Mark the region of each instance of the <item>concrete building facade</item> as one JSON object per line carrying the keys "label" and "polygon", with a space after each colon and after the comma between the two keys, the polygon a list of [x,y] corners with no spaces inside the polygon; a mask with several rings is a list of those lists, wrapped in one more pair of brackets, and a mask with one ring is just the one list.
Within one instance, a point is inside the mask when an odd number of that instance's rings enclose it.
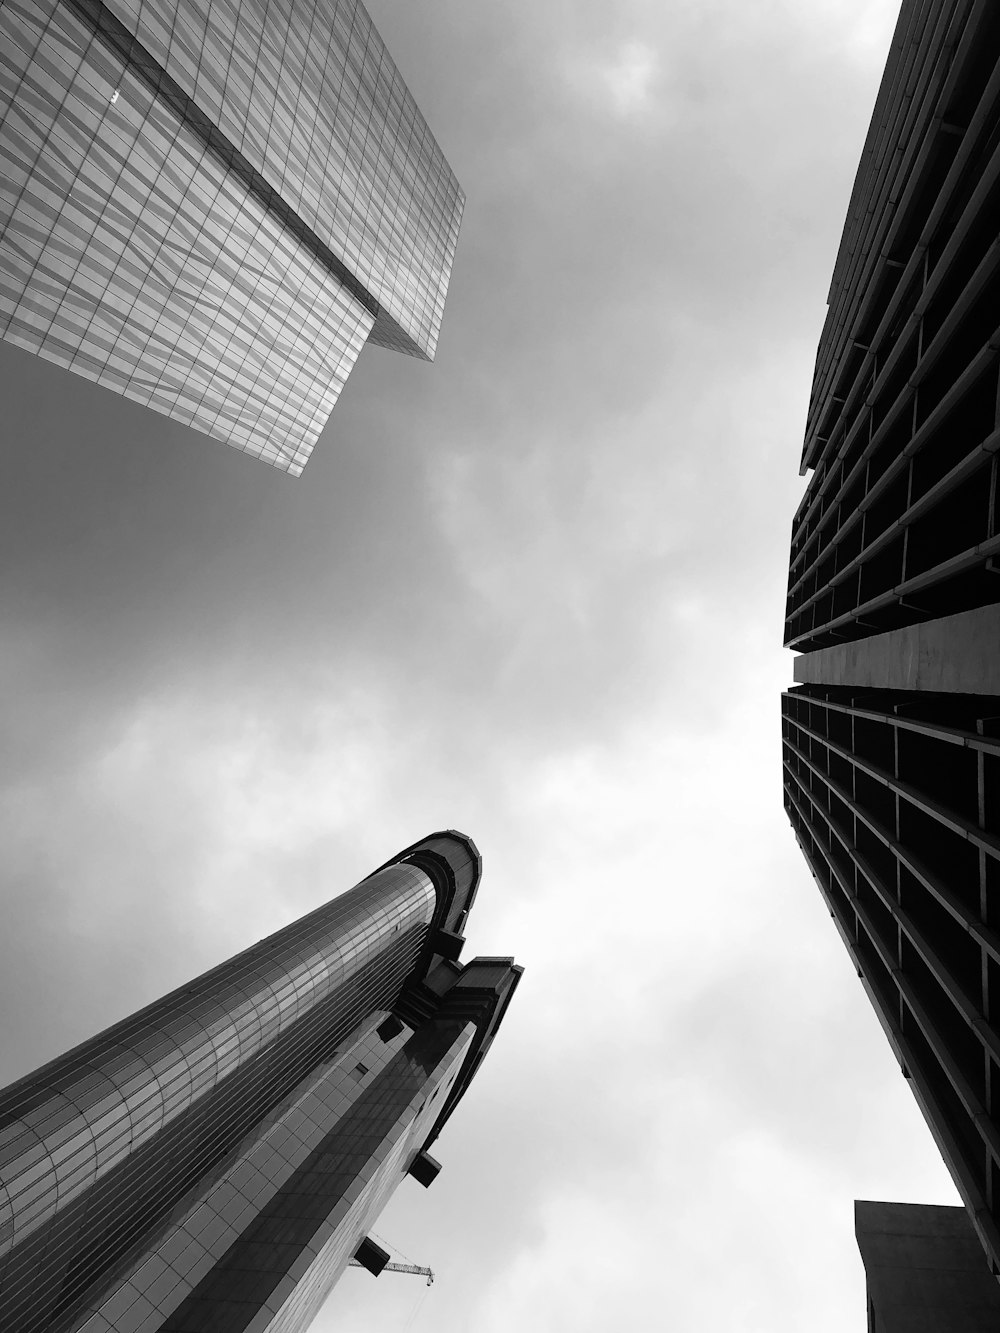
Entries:
{"label": "concrete building facade", "polygon": [[997,505],[1000,402],[1000,7],[975,0],[905,0],[852,194],[816,363],[801,466],[812,473],[793,522],[784,641],[800,654],[782,708],[785,807],[803,853],[951,1173],[995,1274],[1000,1272],[1000,557],[1000,512]]}
{"label": "concrete building facade", "polygon": [[858,1201],[854,1204],[856,1237],[866,1273],[868,1320],[868,1333],[994,1333],[1000,1326],[1000,1287],[992,1276],[977,1237],[963,1208],[958,1207]]}

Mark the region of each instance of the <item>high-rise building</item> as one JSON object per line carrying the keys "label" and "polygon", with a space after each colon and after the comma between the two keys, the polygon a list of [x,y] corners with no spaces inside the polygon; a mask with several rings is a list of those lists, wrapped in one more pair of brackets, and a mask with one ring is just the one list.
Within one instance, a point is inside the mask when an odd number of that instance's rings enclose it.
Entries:
{"label": "high-rise building", "polygon": [[0,1092],[0,1328],[9,1333],[287,1333],[306,1327],[353,1255],[375,1272],[386,1257],[366,1236],[369,1228],[404,1175],[428,1185],[440,1169],[428,1151],[470,1083],[506,1011],[522,971],[509,958],[478,958],[463,966],[457,961],[482,864],[472,841],[447,831],[415,844],[338,898]]}
{"label": "high-rise building", "polygon": [[992,1276],[977,1237],[963,1208],[955,1207],[862,1201],[855,1202],[856,1237],[867,1277],[868,1333],[995,1333],[1000,1326],[1000,1287]]}
{"label": "high-rise building", "polygon": [[1000,510],[998,506],[1000,338],[1000,6],[975,0],[905,0],[854,186],[817,357],[802,463],[812,473],[793,522],[785,641],[800,654],[782,709],[785,806],[803,852],[960,1192],[995,1274],[1000,1272]]}
{"label": "high-rise building", "polygon": [[4,338],[209,435],[298,475],[365,341],[427,359],[434,356],[463,206],[462,191],[359,0],[274,0],[266,5],[228,0],[5,0],[0,9],[0,331]]}

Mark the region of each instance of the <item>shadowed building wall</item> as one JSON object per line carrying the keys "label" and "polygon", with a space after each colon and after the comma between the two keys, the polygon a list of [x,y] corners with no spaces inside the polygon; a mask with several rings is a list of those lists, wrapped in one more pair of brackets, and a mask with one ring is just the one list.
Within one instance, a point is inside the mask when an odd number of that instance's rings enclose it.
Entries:
{"label": "shadowed building wall", "polygon": [[407,1170],[427,1181],[434,1175],[426,1152],[481,1060],[521,973],[508,959],[457,963],[462,928],[479,880],[479,854],[462,835],[443,833],[417,844],[347,893],[0,1093],[0,1198],[0,1326],[8,1333],[48,1330],[139,1331],[304,1329]]}
{"label": "shadowed building wall", "polygon": [[1000,1289],[991,1274],[977,1237],[963,1208],[859,1201],[855,1203],[856,1238],[866,1271],[869,1333],[994,1333],[1000,1326]]}
{"label": "shadowed building wall", "polygon": [[801,466],[811,474],[792,526],[785,641],[800,652],[782,707],[785,806],[800,846],[957,1186],[995,1274],[1000,1272],[1000,724],[1000,518],[997,507],[1000,367],[1000,7],[975,0],[908,0],[903,4],[849,207],[816,362]]}
{"label": "shadowed building wall", "polygon": [[240,0],[7,0],[0,8],[0,50],[0,332],[6,339],[294,474],[300,472],[365,340],[430,360],[435,351],[463,205],[462,191],[359,0],[277,0],[265,6]]}

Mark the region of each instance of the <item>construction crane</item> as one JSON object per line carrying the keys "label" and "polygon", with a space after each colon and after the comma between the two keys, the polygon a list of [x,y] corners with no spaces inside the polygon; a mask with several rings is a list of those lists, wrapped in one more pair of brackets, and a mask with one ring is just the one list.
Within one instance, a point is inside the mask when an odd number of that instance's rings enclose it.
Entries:
{"label": "construction crane", "polygon": [[[431,1286],[434,1281],[434,1274],[431,1268],[410,1264],[387,1262],[382,1271],[387,1271],[426,1276],[426,1286]],[[360,1260],[353,1258],[349,1262],[349,1266],[360,1267],[365,1267]]]}

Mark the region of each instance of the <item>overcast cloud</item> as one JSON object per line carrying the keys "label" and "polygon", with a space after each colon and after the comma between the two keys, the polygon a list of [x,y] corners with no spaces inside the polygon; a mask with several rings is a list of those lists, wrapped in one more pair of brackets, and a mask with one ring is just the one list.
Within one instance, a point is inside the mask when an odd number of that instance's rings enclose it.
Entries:
{"label": "overcast cloud", "polygon": [[669,1329],[831,1333],[865,1326],[863,1276],[853,1240],[853,1198],[958,1201],[781,813],[779,694],[792,672],[780,645],[787,547],[812,363],[846,204],[896,15],[892,0],[626,0],[598,3],[371,0],[372,15],[468,194],[468,204],[435,365],[367,348],[299,482],[6,345],[0,345],[6,472],[0,503],[3,614],[0,833],[6,867],[0,993],[5,1025],[0,1081],[12,1079],[343,889],[422,834],[447,825],[471,833],[484,853],[484,885],[470,923],[470,953],[513,953],[528,971],[488,1062],[438,1145],[445,1170],[428,1193],[406,1181],[378,1227],[389,1244],[437,1271],[438,1282],[349,1272],[314,1327],[318,1333],[411,1330]]}

